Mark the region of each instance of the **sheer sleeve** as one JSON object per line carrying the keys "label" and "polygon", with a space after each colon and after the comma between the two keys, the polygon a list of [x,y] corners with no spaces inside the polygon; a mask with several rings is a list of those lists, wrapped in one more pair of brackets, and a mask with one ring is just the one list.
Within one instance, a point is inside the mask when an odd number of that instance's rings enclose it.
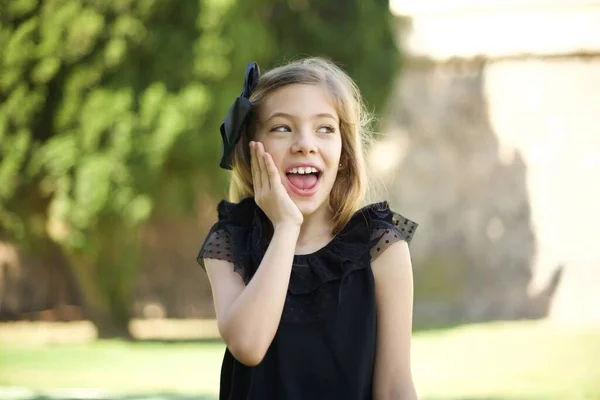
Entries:
{"label": "sheer sleeve", "polygon": [[258,251],[253,248],[253,244],[260,241],[260,230],[257,226],[257,206],[252,198],[247,198],[238,203],[232,203],[222,200],[218,206],[218,221],[213,225],[200,248],[197,257],[197,261],[201,267],[205,269],[205,259],[216,259],[232,262],[234,271],[241,275],[245,283],[248,283],[255,270],[258,258],[254,255]]}
{"label": "sheer sleeve", "polygon": [[232,242],[230,234],[225,229],[213,228],[207,237],[199,252],[197,259],[198,263],[205,269],[204,258],[224,260],[234,263],[234,258],[232,248]]}
{"label": "sheer sleeve", "polygon": [[410,243],[417,228],[418,224],[406,218],[399,214],[389,210],[389,215],[383,220],[375,221],[371,233],[371,246],[370,253],[372,262],[389,247],[396,242],[403,240]]}

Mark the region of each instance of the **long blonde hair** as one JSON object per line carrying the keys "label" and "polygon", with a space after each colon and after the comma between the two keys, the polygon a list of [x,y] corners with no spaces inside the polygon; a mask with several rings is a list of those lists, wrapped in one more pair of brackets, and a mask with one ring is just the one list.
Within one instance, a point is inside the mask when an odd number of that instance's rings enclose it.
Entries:
{"label": "long blonde hair", "polygon": [[[255,110],[259,108],[269,94],[282,87],[293,84],[302,84],[323,85],[332,94],[336,111],[340,120],[340,128],[342,140],[342,149],[338,174],[330,193],[329,204],[334,212],[332,234],[337,234],[364,203],[368,188],[366,168],[365,151],[370,138],[368,128],[371,121],[369,115],[366,111],[359,89],[352,79],[340,68],[331,62],[321,58],[305,58],[275,68],[262,75],[250,98]],[[232,173],[229,191],[230,201],[235,202],[254,195],[251,168],[249,161],[248,144],[255,133],[257,112],[253,111],[249,118],[247,126],[234,150],[232,158]]]}

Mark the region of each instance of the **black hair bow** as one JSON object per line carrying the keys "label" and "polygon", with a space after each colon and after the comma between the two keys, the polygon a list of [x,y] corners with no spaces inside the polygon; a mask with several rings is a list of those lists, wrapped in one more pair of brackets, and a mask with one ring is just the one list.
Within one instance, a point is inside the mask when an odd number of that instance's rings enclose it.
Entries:
{"label": "black hair bow", "polygon": [[231,156],[234,149],[241,136],[243,130],[248,116],[252,108],[252,105],[249,99],[258,82],[260,74],[259,65],[255,62],[251,62],[246,66],[244,87],[242,93],[238,96],[230,107],[226,116],[220,127],[223,144],[220,166],[225,169],[232,169],[232,165]]}

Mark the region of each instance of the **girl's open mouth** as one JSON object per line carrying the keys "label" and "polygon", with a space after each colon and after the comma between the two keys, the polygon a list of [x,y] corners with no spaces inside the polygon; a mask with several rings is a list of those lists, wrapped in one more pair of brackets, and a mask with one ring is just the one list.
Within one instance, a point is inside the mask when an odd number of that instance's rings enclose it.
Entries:
{"label": "girl's open mouth", "polygon": [[301,196],[311,196],[317,192],[322,174],[319,170],[314,167],[301,167],[299,168],[291,168],[286,174],[288,185],[293,192]]}

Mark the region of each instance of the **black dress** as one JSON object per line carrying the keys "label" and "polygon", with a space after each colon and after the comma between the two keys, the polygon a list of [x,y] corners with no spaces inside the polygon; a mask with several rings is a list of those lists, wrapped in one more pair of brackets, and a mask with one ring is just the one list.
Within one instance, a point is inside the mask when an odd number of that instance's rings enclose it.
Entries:
{"label": "black dress", "polygon": [[[238,362],[226,349],[221,371],[220,400],[319,400],[323,399],[366,400],[372,398],[372,383],[376,343],[376,310],[374,278],[370,263],[389,246],[399,240],[411,241],[417,224],[390,210],[387,201],[368,205],[357,211],[339,234],[324,247],[311,254],[294,256],[290,281],[279,328],[262,362],[253,368]],[[268,247],[271,225],[266,216],[251,197],[236,204],[223,201],[218,206],[219,220],[212,228],[198,255],[198,262],[203,266],[203,257],[229,260],[246,284],[250,281]]]}

